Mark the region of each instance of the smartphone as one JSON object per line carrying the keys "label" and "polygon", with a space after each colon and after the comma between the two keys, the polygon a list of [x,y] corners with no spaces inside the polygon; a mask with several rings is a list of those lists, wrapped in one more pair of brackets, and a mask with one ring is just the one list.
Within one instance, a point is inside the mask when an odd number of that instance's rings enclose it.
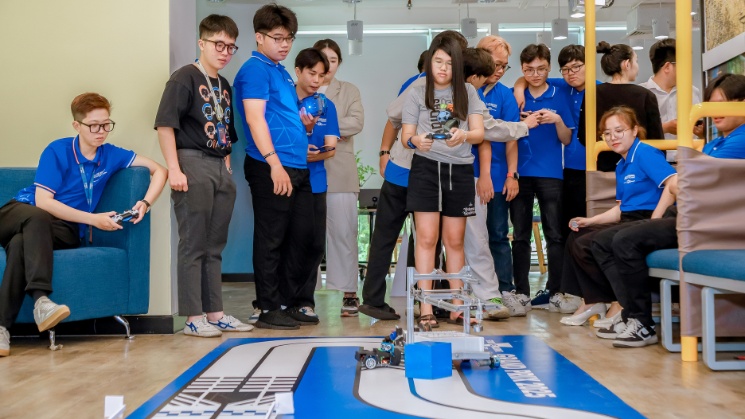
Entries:
{"label": "smartphone", "polygon": [[695,124],[695,126],[702,126],[704,124],[704,120],[702,119],[698,120]]}
{"label": "smartphone", "polygon": [[331,146],[326,146],[324,145],[318,149],[319,153],[329,152],[330,151],[335,150],[335,147]]}

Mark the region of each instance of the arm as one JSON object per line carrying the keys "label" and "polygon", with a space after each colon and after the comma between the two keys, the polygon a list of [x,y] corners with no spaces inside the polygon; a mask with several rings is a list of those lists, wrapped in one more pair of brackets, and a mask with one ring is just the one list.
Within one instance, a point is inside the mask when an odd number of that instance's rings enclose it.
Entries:
{"label": "arm", "polygon": [[[518,158],[518,146],[517,142],[510,142],[505,145],[506,147],[506,158],[508,169],[508,173],[512,173],[517,172]],[[519,192],[519,182],[512,177],[508,177],[505,181],[502,194],[506,195],[505,200],[508,202],[515,198],[515,197]]]}
{"label": "arm", "polygon": [[572,134],[571,130],[565,124],[562,118],[559,114],[550,111],[544,110],[540,110],[538,120],[540,124],[548,124],[552,123],[555,124],[556,129],[558,137],[562,144],[566,146],[570,144],[572,138]]}
{"label": "arm", "polygon": [[517,102],[517,104],[520,110],[524,109],[525,103],[525,97],[524,92],[528,85],[528,84],[523,76],[519,77],[514,84],[513,90],[513,94]]}
{"label": "arm", "polygon": [[181,171],[177,155],[176,143],[174,129],[170,127],[158,127],[157,132],[161,150],[166,162],[168,172],[167,175],[169,182],[171,188],[176,191],[188,192],[188,181],[184,173]]}
{"label": "arm", "polygon": [[[335,150],[328,151],[322,153],[312,145],[309,145],[309,150],[307,160],[309,162],[315,162],[325,160],[330,158],[335,155]],[[335,135],[325,135],[324,138],[324,147],[336,147],[338,139]],[[313,149],[310,148],[313,147]]]}
{"label": "arm", "polygon": [[647,124],[646,128],[647,132],[647,138],[652,139],[664,139],[664,130],[662,124],[656,97],[653,93],[647,91],[646,99],[645,103]]}
{"label": "arm", "polygon": [[147,191],[143,199],[136,202],[132,209],[137,210],[139,214],[137,218],[133,221],[136,225],[143,219],[145,214],[149,209],[150,205],[154,204],[160,195],[167,179],[168,173],[164,167],[152,160],[143,156],[137,155],[131,166],[148,168],[151,176],[151,180]]}
{"label": "arm", "polygon": [[112,211],[105,213],[90,213],[76,209],[57,201],[52,193],[42,188],[36,187],[36,206],[46,211],[55,217],[67,221],[91,225],[102,230],[111,231],[124,228],[112,220],[111,216],[115,215],[117,211]]}
{"label": "arm", "polygon": [[[672,184],[671,179],[675,178],[677,180],[677,176],[675,175],[668,178],[665,182],[665,186],[659,200],[657,205],[651,217],[652,219],[661,218],[669,206],[675,202],[675,196],[670,192],[671,184]],[[677,188],[677,181],[675,183]]]}
{"label": "arm", "polygon": [[409,138],[415,147],[415,148],[421,151],[430,151],[433,141],[433,140],[422,135],[416,135],[416,125],[412,124],[403,124],[402,129],[401,142],[404,148],[409,149],[413,149],[408,145]]}
{"label": "arm", "polygon": [[[243,104],[247,122],[253,139],[262,156],[275,151],[268,125],[265,118],[265,113],[266,101],[259,99],[244,99]],[[282,166],[281,162],[277,154],[273,154],[265,158],[266,162],[271,166],[271,177],[274,184],[274,193],[278,195],[285,195],[290,196],[292,192],[292,187],[289,176]]]}
{"label": "arm", "polygon": [[[386,121],[381,142],[380,151],[385,151],[390,152],[391,149],[398,136],[398,129],[394,128],[390,121]],[[385,168],[390,158],[390,154],[388,153],[380,156],[379,163],[379,172],[382,178],[384,176]]]}
{"label": "arm", "polygon": [[342,139],[342,140],[355,135],[362,131],[364,124],[364,111],[359,90],[355,86],[350,83],[344,83],[345,89],[344,88],[345,94],[352,99],[348,106],[346,112],[343,116],[339,114],[339,127]]}
{"label": "arm", "polygon": [[480,198],[483,205],[487,204],[494,196],[494,190],[493,183],[491,179],[491,170],[492,148],[491,144],[488,142],[483,142],[478,145],[480,175],[476,185],[477,194]]}
{"label": "arm", "polygon": [[[581,217],[571,218],[569,226],[571,230],[576,231],[580,228],[600,224],[607,224],[619,222],[621,218],[620,203],[603,213],[594,216],[589,218]],[[576,227],[571,225],[576,222]]]}

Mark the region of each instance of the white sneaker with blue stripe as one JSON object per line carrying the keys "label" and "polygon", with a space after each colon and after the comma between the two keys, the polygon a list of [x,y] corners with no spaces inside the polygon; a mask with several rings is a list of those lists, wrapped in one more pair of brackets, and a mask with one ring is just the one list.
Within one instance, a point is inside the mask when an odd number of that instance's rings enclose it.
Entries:
{"label": "white sneaker with blue stripe", "polygon": [[222,318],[215,322],[209,321],[208,319],[208,323],[213,326],[217,329],[222,332],[248,332],[253,330],[254,326],[247,324],[243,323],[239,320],[230,315],[224,314]]}
{"label": "white sneaker with blue stripe", "polygon": [[205,317],[202,317],[192,322],[186,322],[186,325],[184,329],[184,335],[202,337],[218,337],[222,335],[221,331],[207,321]]}

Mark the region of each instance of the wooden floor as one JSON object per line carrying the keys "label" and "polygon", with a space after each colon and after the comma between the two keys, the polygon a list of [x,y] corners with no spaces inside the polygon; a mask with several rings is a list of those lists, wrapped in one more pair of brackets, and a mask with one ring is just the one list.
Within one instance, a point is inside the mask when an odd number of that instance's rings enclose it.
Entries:
{"label": "wooden floor", "polygon": [[[13,338],[10,357],[0,359],[0,418],[102,418],[105,395],[123,395],[129,413],[151,397],[222,341],[218,339],[189,338],[180,333],[172,336],[138,336],[131,342],[119,337],[61,337],[57,339],[65,346],[58,352],[48,351],[46,340]],[[529,334],[539,337],[643,414],[653,418],[726,418],[745,417],[745,372],[712,372],[701,363],[682,363],[679,354],[668,353],[659,345],[636,349],[613,349],[609,341],[596,338],[589,327],[573,327],[561,325],[558,321],[562,315],[534,309],[527,317],[485,323],[484,335]],[[320,326],[301,327],[299,331],[282,332],[257,329],[252,332],[223,335],[223,340],[230,337],[343,336],[371,336],[388,334],[396,322],[378,322],[372,326],[369,317],[340,318],[341,293],[322,290],[317,293],[317,309],[321,317]],[[253,284],[232,284],[224,285],[226,311],[245,320],[250,316]],[[533,293],[546,279],[535,272],[531,278]],[[405,298],[395,298],[392,303],[399,312],[403,312]],[[443,324],[441,330],[459,330],[456,326]]]}

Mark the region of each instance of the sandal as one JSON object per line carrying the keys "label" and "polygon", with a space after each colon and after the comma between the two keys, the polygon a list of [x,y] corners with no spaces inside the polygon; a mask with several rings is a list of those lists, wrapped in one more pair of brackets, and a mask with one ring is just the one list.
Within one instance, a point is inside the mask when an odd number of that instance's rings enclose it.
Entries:
{"label": "sandal", "polygon": [[[455,319],[449,318],[445,321],[449,324],[453,324],[462,326],[464,323],[464,318],[465,320],[463,313],[460,313]],[[471,318],[471,326],[472,326],[479,323],[477,322],[475,318]]]}
{"label": "sandal", "polygon": [[436,318],[433,314],[425,314],[420,317],[420,322],[428,322],[431,328],[439,328],[439,324]]}

